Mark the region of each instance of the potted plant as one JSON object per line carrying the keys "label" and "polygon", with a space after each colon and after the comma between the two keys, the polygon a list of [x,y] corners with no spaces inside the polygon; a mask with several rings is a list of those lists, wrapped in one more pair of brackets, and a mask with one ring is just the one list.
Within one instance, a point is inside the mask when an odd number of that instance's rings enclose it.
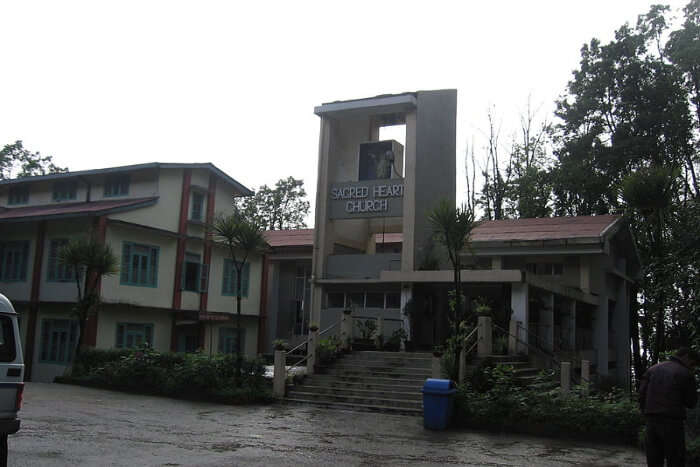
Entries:
{"label": "potted plant", "polygon": [[352,313],[352,309],[350,308],[345,308],[343,311],[344,314],[347,315],[351,315]]}
{"label": "potted plant", "polygon": [[477,317],[484,316],[488,317],[492,317],[492,308],[482,296],[473,302],[475,312]]}
{"label": "potted plant", "polygon": [[359,339],[354,339],[353,344],[353,350],[374,350],[377,348],[372,340],[377,328],[375,321],[372,319],[368,319],[363,321],[361,320],[357,321],[356,325],[361,336]]}
{"label": "potted plant", "polygon": [[444,352],[444,347],[440,345],[437,345],[433,347],[432,352],[433,356],[438,358],[442,357],[442,356]]}
{"label": "potted plant", "polygon": [[309,331],[311,332],[315,332],[319,330],[319,328],[318,324],[314,323],[311,323],[309,326]]}
{"label": "potted plant", "polygon": [[277,339],[273,341],[273,347],[275,351],[286,351],[288,346],[286,342],[287,341],[285,341],[281,339]]}

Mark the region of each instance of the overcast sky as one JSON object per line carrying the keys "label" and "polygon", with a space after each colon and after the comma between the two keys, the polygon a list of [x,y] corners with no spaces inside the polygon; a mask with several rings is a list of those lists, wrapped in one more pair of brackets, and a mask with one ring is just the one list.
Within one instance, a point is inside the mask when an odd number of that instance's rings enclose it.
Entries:
{"label": "overcast sky", "polygon": [[[578,63],[580,46],[595,36],[606,42],[623,22],[635,23],[637,15],[648,10],[651,0],[585,0],[459,2],[321,1],[240,2],[228,1],[26,1],[0,2],[0,145],[22,139],[29,150],[53,155],[57,163],[75,170],[148,162],[212,162],[251,189],[290,175],[304,180],[313,203],[315,192],[319,121],[312,109],[323,102],[426,89],[458,88],[458,199],[464,197],[462,161],[467,142],[487,129],[486,111],[495,104],[504,139],[515,129],[530,94],[543,115],[549,114]],[[685,1],[674,1],[671,7],[680,9]]]}

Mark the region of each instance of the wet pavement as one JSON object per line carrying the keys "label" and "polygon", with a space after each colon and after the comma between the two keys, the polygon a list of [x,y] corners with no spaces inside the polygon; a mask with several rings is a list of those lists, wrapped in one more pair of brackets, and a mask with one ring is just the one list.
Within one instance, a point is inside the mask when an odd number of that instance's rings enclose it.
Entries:
{"label": "wet pavement", "polygon": [[581,443],[513,435],[498,435],[466,431],[431,432],[422,428],[422,418],[378,413],[360,413],[291,405],[248,406],[236,407],[136,395],[56,384],[27,383],[20,432],[10,437],[10,466],[178,466],[297,465],[373,466],[398,465],[559,466],[645,466],[643,454],[632,448]]}

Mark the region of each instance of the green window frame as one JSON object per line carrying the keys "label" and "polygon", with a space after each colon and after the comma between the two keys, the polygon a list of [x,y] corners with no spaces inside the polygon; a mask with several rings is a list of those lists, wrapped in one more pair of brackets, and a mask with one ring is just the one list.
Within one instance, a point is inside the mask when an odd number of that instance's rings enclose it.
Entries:
{"label": "green window frame", "polygon": [[29,185],[20,185],[18,186],[11,186],[9,190],[8,199],[8,205],[20,205],[27,204],[29,200]]}
{"label": "green window frame", "polygon": [[[222,295],[227,296],[237,296],[237,287],[236,289],[237,281],[237,270],[232,259],[225,259],[224,262],[223,280],[222,287]],[[241,297],[248,297],[249,287],[250,265],[251,264],[247,263],[243,266],[241,285]]]}
{"label": "green window frame", "polygon": [[41,329],[41,345],[39,359],[41,363],[67,364],[72,361],[78,334],[78,321],[69,319],[43,319]]}
{"label": "green window frame", "polygon": [[55,182],[53,186],[53,201],[58,202],[71,200],[75,200],[77,197],[77,183],[74,181],[62,181],[58,182]]}
{"label": "green window frame", "polygon": [[192,191],[191,197],[191,201],[190,220],[197,221],[203,221],[205,195],[198,191]]}
{"label": "green window frame", "polygon": [[55,239],[51,239],[49,243],[48,257],[47,278],[47,282],[67,282],[75,280],[75,274],[72,266],[60,263],[58,257],[59,250],[68,243],[68,239],[60,238]]}
{"label": "green window frame", "polygon": [[123,242],[122,249],[122,258],[120,278],[120,284],[125,285],[157,288],[159,247],[150,245],[139,244],[130,242]]}
{"label": "green window frame", "polygon": [[129,194],[130,178],[128,174],[124,174],[120,175],[116,175],[105,177],[104,188],[104,197],[114,197],[125,196]]}
{"label": "green window frame", "polygon": [[[219,353],[228,354],[234,354],[236,351],[236,341],[237,329],[232,327],[220,327],[219,332],[218,349]],[[245,327],[240,329],[241,343],[241,353],[245,355],[245,341],[246,331]]]}
{"label": "green window frame", "polygon": [[144,346],[153,348],[153,338],[154,340],[153,327],[154,327],[152,323],[117,323],[115,347],[118,348],[138,348]]}
{"label": "green window frame", "polygon": [[27,277],[28,260],[29,256],[29,241],[25,240],[13,241],[0,242],[0,282],[21,282],[26,281]]}
{"label": "green window frame", "polygon": [[201,293],[206,292],[207,287],[208,267],[206,264],[202,264],[200,258],[200,254],[186,252],[181,273],[181,289],[186,291],[199,292]]}

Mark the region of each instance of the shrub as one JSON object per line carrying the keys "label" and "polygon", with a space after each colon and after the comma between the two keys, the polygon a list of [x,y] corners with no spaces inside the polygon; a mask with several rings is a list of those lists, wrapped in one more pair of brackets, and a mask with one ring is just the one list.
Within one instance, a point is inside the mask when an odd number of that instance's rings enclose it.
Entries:
{"label": "shrub", "polygon": [[99,350],[90,348],[82,350],[73,363],[72,368],[72,376],[83,376],[92,372],[110,362],[118,361],[123,357],[128,356],[131,352],[130,350],[122,349]]}

